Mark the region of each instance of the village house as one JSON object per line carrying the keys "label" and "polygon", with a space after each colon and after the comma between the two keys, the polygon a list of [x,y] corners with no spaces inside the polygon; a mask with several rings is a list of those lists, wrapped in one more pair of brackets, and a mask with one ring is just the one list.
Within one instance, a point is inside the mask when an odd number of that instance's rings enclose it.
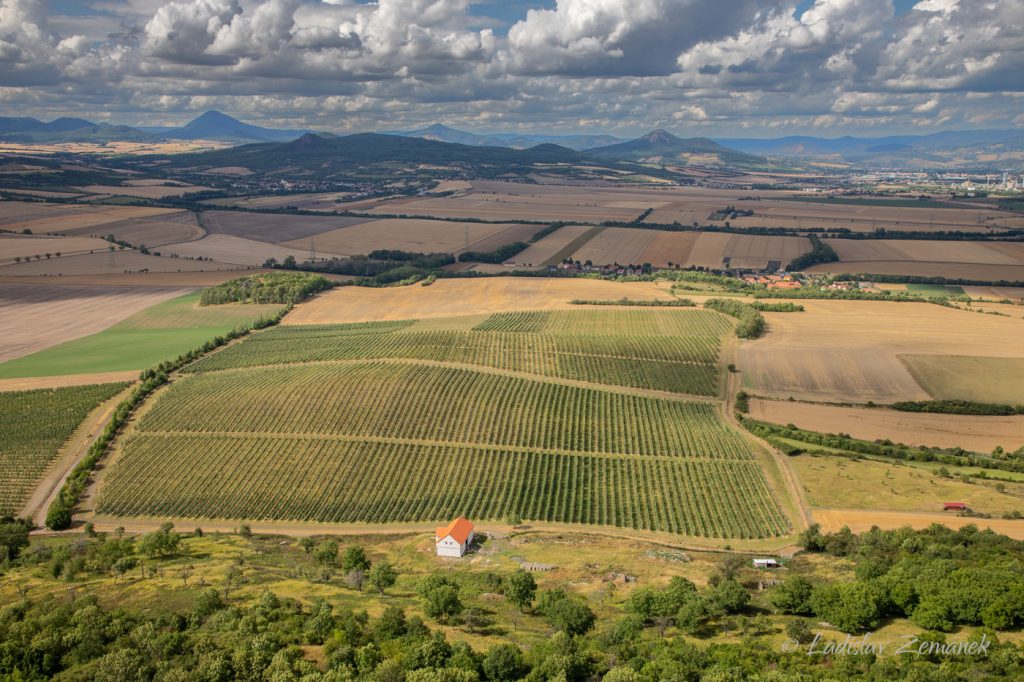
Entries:
{"label": "village house", "polygon": [[463,517],[459,517],[445,527],[438,527],[435,532],[435,543],[437,556],[453,557],[459,558],[465,555],[475,536],[473,523]]}

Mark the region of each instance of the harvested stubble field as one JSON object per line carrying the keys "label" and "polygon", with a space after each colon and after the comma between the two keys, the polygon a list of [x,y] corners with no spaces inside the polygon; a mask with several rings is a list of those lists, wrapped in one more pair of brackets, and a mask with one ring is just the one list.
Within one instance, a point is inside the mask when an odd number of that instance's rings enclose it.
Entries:
{"label": "harvested stubble field", "polygon": [[62,446],[91,411],[123,389],[125,384],[110,384],[79,386],[49,390],[0,392],[0,414],[4,415],[0,423],[0,450],[3,454],[3,465],[0,469],[0,516],[18,513]]}
{"label": "harvested stubble field", "polygon": [[93,251],[106,251],[111,244],[101,239],[86,237],[63,237],[10,234],[0,234],[0,266],[16,263],[16,257],[24,260],[38,255],[44,258],[47,253],[54,254],[59,253],[64,256],[86,253]]}
{"label": "harvested stubble field", "polygon": [[339,202],[350,196],[350,192],[328,192],[326,193],[307,193],[284,195],[256,196],[237,198],[225,198],[206,200],[204,204],[214,206],[232,206],[242,208],[271,209],[293,207],[301,210],[314,211],[337,211]]}
{"label": "harvested stubble field", "polygon": [[101,226],[93,226],[61,231],[70,235],[86,235],[104,237],[112,235],[117,239],[137,246],[158,247],[166,244],[199,239],[206,234],[198,225],[195,214],[190,211],[179,211],[179,212],[160,215],[145,219],[131,219],[105,224]]}
{"label": "harvested stubble field", "polygon": [[212,188],[200,186],[176,184],[158,185],[148,184],[142,185],[130,184],[134,182],[129,180],[126,184],[118,186],[92,185],[74,188],[90,194],[107,194],[117,196],[126,196],[150,199],[159,199],[167,197],[179,197],[187,194],[208,191]]}
{"label": "harvested stubble field", "polygon": [[[211,234],[223,234],[271,243],[279,243],[297,239],[307,239],[326,232],[366,222],[366,218],[359,218],[248,213],[240,211],[203,211],[200,216],[203,227]],[[307,240],[303,246],[308,253],[309,244]]]}
{"label": "harvested stubble field", "polygon": [[912,277],[943,277],[947,279],[955,279],[997,282],[1024,282],[1024,265],[1008,265],[936,262],[904,261],[840,261],[809,267],[806,272],[825,274],[860,274],[893,275]]}
{"label": "harvested stubble field", "polygon": [[104,234],[102,226],[126,220],[147,220],[170,214],[181,213],[181,210],[127,206],[105,206],[35,202],[5,201],[0,200],[0,228],[20,232],[25,229],[30,229],[34,234],[63,233],[82,235],[82,228],[92,228],[98,232]]}
{"label": "harvested stubble field", "polygon": [[332,290],[300,304],[284,319],[283,324],[310,325],[389,320],[405,320],[462,316],[486,313],[533,310],[573,309],[573,299],[615,301],[623,298],[640,299],[674,300],[666,283],[642,282],[615,282],[601,280],[503,277],[480,280],[441,279],[428,287],[419,286],[382,288],[346,287]]}
{"label": "harvested stubble field", "polygon": [[[218,335],[263,316],[273,315],[281,308],[277,305],[233,305],[198,307],[199,293],[191,293],[154,304],[104,329],[111,322],[105,321],[99,332],[64,342],[0,364],[0,379],[102,373],[144,369],[189,350]],[[128,299],[125,306],[132,305],[132,300]]]}
{"label": "harvested stubble field", "polygon": [[[176,381],[149,409],[102,481],[96,506],[100,514],[364,522],[439,520],[459,512],[483,519],[517,513],[527,519],[620,526],[715,537],[766,537],[787,533],[789,524],[769,493],[764,476],[742,437],[722,423],[713,404],[649,398],[460,368],[374,361],[277,366],[254,371],[201,372]],[[201,453],[202,462],[169,456],[167,452]]]}
{"label": "harvested stubble field", "polygon": [[812,401],[864,403],[870,400],[881,403],[903,400],[926,400],[930,397],[903,365],[900,356],[925,354],[943,356],[969,355],[998,358],[1024,359],[1024,346],[1011,340],[1024,338],[1024,319],[980,314],[927,303],[810,300],[800,302],[806,309],[801,313],[766,313],[768,333],[760,339],[741,344],[737,363],[743,374],[744,385],[760,395],[782,398],[792,397]]}
{"label": "harvested stubble field", "polygon": [[[254,336],[249,342],[230,347],[193,365],[192,372],[289,363],[394,358],[464,364],[595,383],[710,396],[718,394],[720,339],[732,326],[725,317],[705,310],[669,311],[645,311],[620,309],[495,314],[470,330],[423,330],[411,322],[379,323],[316,327],[281,327]],[[456,317],[449,326],[463,327]]]}
{"label": "harvested stubble field", "polygon": [[0,267],[0,276],[21,277],[47,276],[52,277],[90,275],[113,275],[132,272],[167,273],[194,271],[239,270],[244,267],[237,264],[196,260],[164,256],[146,255],[131,249],[119,249],[114,252],[113,260],[107,251],[98,251],[94,253],[65,256],[7,265]]}
{"label": "harvested stubble field", "polygon": [[569,257],[580,247],[603,229],[585,226],[564,226],[554,232],[543,237],[523,251],[509,259],[506,263],[511,264],[535,266],[554,265]]}
{"label": "harvested stubble field", "polygon": [[0,362],[30,354],[67,341],[99,332],[152,305],[184,293],[181,288],[80,286],[19,284],[0,284],[0,307],[5,312],[0,317],[0,338],[4,339],[0,352]]}
{"label": "harvested stubble field", "polygon": [[976,452],[987,453],[999,446],[1011,451],[1024,444],[1024,416],[982,416],[912,413],[876,408],[841,407],[790,401],[774,401],[754,399],[750,401],[750,414],[754,419],[783,425],[792,423],[798,427],[825,433],[845,433],[855,438],[872,441],[886,439],[914,446],[950,448],[959,447]]}
{"label": "harvested stubble field", "polygon": [[[409,252],[428,253],[451,253],[466,250],[484,250],[528,238],[540,227],[504,224],[464,223],[440,220],[396,219],[386,219],[364,222],[316,235],[316,248],[345,256],[364,255],[378,249],[395,249]],[[309,248],[309,239],[283,241],[283,245],[295,248]]]}
{"label": "harvested stubble field", "polygon": [[617,262],[621,264],[641,264],[644,253],[657,236],[657,231],[625,228],[612,228],[603,229],[579,248],[571,255],[572,259],[582,262],[589,261],[597,265],[603,265]]}
{"label": "harvested stubble field", "polygon": [[[167,245],[161,248],[161,255],[166,256],[177,255],[183,257],[194,257],[210,258],[218,262],[242,265],[262,265],[271,257],[280,262],[291,255],[299,262],[307,260],[309,256],[308,248],[304,251],[259,241],[222,234],[212,234],[199,240]],[[321,253],[318,250],[317,257],[332,257],[333,254]]]}

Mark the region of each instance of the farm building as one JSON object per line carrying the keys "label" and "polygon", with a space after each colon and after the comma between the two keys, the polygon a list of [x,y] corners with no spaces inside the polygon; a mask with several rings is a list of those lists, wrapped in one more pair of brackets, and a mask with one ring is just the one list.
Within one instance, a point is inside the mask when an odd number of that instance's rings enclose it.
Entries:
{"label": "farm building", "polygon": [[474,527],[472,523],[463,517],[458,517],[446,527],[438,527],[435,532],[435,540],[436,552],[438,556],[454,557],[458,558],[464,556],[474,537]]}
{"label": "farm building", "polygon": [[773,559],[753,559],[753,564],[755,568],[761,569],[765,569],[780,568],[781,564],[777,560]]}
{"label": "farm building", "polygon": [[962,511],[968,508],[966,502],[945,502],[943,506],[943,510],[946,511],[954,510],[955,511]]}

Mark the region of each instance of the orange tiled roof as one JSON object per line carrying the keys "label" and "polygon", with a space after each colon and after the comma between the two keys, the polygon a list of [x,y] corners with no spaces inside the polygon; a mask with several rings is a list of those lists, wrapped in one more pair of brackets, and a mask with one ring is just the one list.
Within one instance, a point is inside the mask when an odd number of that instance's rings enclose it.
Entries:
{"label": "orange tiled roof", "polygon": [[468,520],[463,517],[459,517],[446,527],[438,527],[436,530],[436,539],[442,539],[450,535],[455,541],[461,544],[467,541],[474,528],[473,524]]}

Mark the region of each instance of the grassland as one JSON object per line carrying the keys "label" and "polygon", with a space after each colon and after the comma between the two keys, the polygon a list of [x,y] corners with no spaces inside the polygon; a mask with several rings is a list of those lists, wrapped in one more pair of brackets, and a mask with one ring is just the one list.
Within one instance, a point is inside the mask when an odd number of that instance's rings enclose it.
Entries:
{"label": "grassland", "polygon": [[1024,402],[1024,358],[1013,358],[960,355],[933,355],[905,354],[899,357],[913,377],[934,399],[958,399],[1016,405]]}
{"label": "grassland", "polygon": [[44,390],[0,392],[0,449],[3,465],[0,469],[0,516],[18,513],[49,465],[56,457],[61,447],[91,411],[123,389],[125,384],[113,383]]}
{"label": "grassland", "polygon": [[198,362],[153,401],[113,461],[100,486],[95,508],[99,515],[216,518],[345,523],[433,522],[461,512],[482,520],[517,515],[537,521],[593,524],[716,538],[768,538],[786,534],[790,528],[746,439],[722,421],[718,404],[650,390],[718,393],[720,343],[733,323],[717,314],[698,310],[579,309],[550,312],[507,313],[448,320],[377,322],[328,326],[287,326],[258,333]]}
{"label": "grassland", "polygon": [[790,459],[813,506],[827,508],[921,512],[941,512],[945,501],[965,501],[976,511],[997,516],[1014,511],[1024,512],[1024,484],[1016,482],[990,481],[974,478],[942,477],[931,470],[907,464],[822,455],[800,455]]}
{"label": "grassland", "polygon": [[496,314],[470,331],[420,331],[419,326],[401,323],[366,326],[362,324],[314,327],[282,327],[259,334],[245,344],[229,348],[197,363],[191,369],[199,371],[301,362],[386,358],[401,358],[474,365],[589,382],[712,396],[718,393],[720,337],[732,326],[724,317],[705,311],[648,311],[622,310],[606,311],[582,310],[570,311]]}
{"label": "grassland", "polygon": [[276,305],[231,305],[200,308],[198,304],[199,293],[190,293],[149,307],[100,332],[62,343],[31,354],[0,364],[0,379],[11,378],[101,373],[128,370],[140,370],[175,356],[239,325],[276,312],[281,307]]}

